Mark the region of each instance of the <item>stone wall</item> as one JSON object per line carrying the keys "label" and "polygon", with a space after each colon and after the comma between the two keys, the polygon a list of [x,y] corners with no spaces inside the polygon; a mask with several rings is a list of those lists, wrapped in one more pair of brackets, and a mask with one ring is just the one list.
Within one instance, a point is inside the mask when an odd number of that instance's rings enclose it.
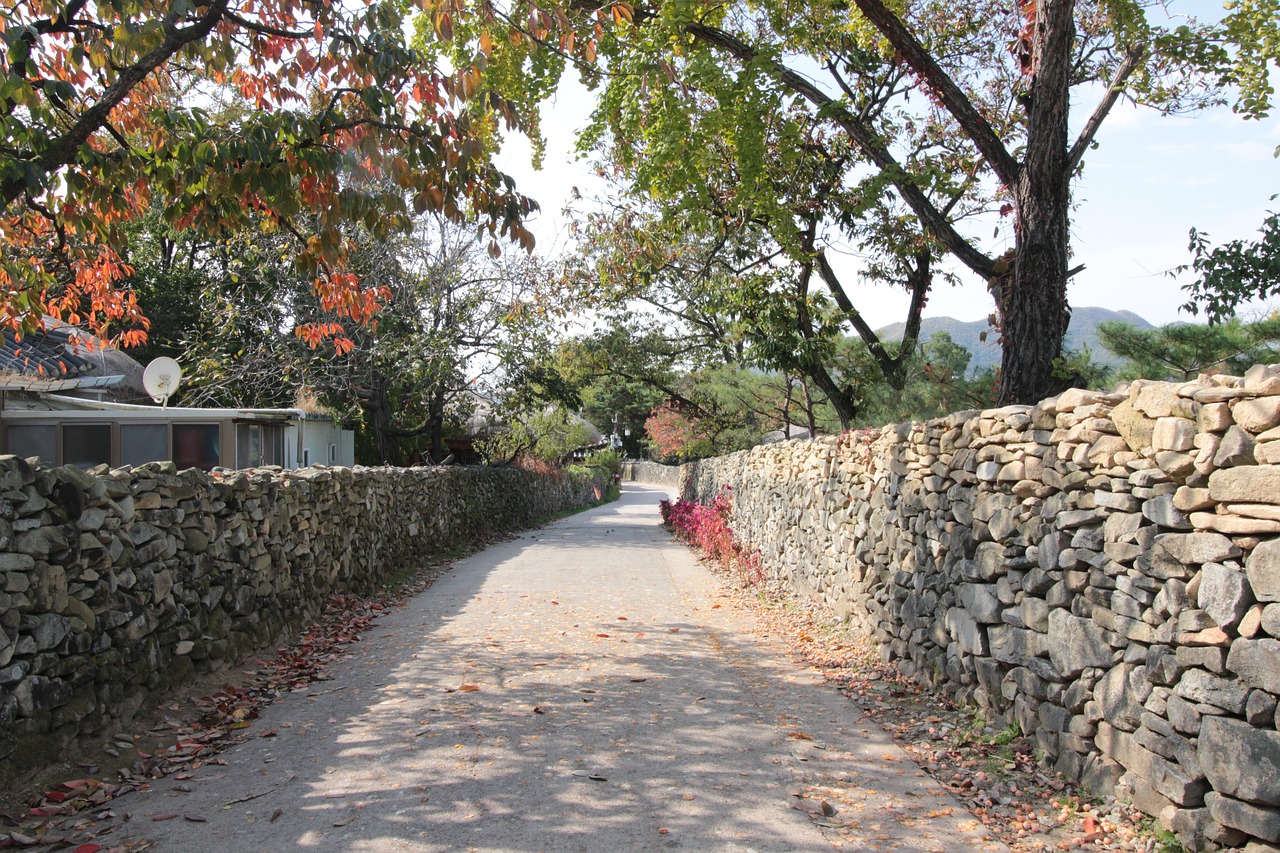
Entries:
{"label": "stone wall", "polygon": [[768,570],[803,595],[816,596],[871,635],[906,674],[1018,726],[1036,739],[1046,763],[1098,791],[1115,791],[1162,820],[1195,849],[1252,844],[1251,851],[1280,850],[1280,477],[1280,370],[1257,367],[1242,378],[1216,376],[1185,384],[1138,382],[1122,394],[1072,390],[1038,405],[959,413],[940,420],[763,447],[690,466],[688,495],[706,503],[725,487],[733,488],[733,529],[749,548],[760,550]]}
{"label": "stone wall", "polygon": [[685,477],[688,472],[687,466],[667,465],[644,460],[623,462],[622,476],[624,480],[635,481],[664,486],[674,490],[682,489],[685,485]]}
{"label": "stone wall", "polygon": [[479,534],[525,527],[553,513],[596,500],[604,481],[570,476],[552,479],[510,469],[460,468],[325,468],[208,474],[193,470],[177,473],[171,462],[92,474],[73,467],[33,469],[24,459],[0,456],[0,775],[8,776],[56,758],[77,736],[110,734],[126,725],[148,698],[200,672],[215,671],[315,618],[332,591],[368,591],[393,574],[419,566],[423,554],[470,542]]}

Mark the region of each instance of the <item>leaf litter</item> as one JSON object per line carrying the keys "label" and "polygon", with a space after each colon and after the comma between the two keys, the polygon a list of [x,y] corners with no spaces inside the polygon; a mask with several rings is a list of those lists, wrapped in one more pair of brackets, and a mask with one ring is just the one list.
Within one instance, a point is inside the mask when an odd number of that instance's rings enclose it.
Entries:
{"label": "leaf litter", "polygon": [[[254,659],[258,669],[244,672],[247,682],[192,699],[181,720],[169,716],[147,733],[148,739],[167,745],[148,752],[138,747],[144,736],[133,734],[113,735],[103,751],[114,757],[132,751],[136,756],[130,765],[118,771],[116,782],[89,777],[43,786],[28,798],[26,809],[19,814],[0,814],[0,848],[79,853],[125,853],[153,846],[147,839],[110,846],[109,835],[133,815],[120,814],[109,806],[113,799],[137,790],[148,789],[154,781],[168,776],[189,781],[200,767],[227,764],[218,754],[252,737],[248,730],[263,708],[280,697],[327,680],[326,666],[342,657],[379,616],[429,587],[448,566],[463,555],[457,554],[425,566],[415,577],[369,597],[337,592],[329,598],[318,621],[305,630],[294,644],[278,649],[274,660]],[[207,822],[207,817],[179,812],[147,816],[154,823],[178,818],[197,823]],[[96,774],[96,766],[88,762],[76,765]],[[182,705],[173,702],[166,710],[181,713]],[[274,737],[278,731],[268,728],[260,737]],[[489,540],[474,543],[474,551],[489,545]],[[476,685],[462,685],[461,690],[478,690]],[[350,824],[353,816],[334,825]],[[255,799],[268,791],[241,799]]]}
{"label": "leaf litter", "polygon": [[[755,617],[756,633],[777,638],[863,710],[865,720],[884,729],[919,767],[919,772],[935,779],[963,804],[984,827],[1017,853],[1059,850],[1153,851],[1161,848],[1149,829],[1150,819],[1136,808],[1113,800],[1097,801],[1036,761],[1034,739],[995,729],[976,716],[973,708],[960,706],[907,678],[879,657],[868,638],[855,635],[821,603],[803,600],[778,585],[762,588],[742,583],[740,576],[710,560],[702,561],[725,582],[731,600]],[[856,843],[866,842],[865,827],[837,812],[828,799],[838,799],[840,790],[815,788],[793,793],[798,801],[791,806]],[[926,819],[951,815],[948,807],[923,815]],[[905,823],[914,818],[896,817],[880,803],[880,813]],[[787,737],[802,742],[807,735],[792,731]],[[901,760],[887,754],[884,759],[891,764]]]}

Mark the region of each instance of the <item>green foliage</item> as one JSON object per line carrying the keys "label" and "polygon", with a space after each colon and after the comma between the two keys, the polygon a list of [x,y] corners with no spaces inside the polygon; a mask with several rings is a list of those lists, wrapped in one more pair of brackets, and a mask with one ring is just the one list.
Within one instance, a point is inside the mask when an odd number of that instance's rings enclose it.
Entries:
{"label": "green foliage", "polygon": [[596,441],[589,424],[558,405],[551,405],[539,410],[527,411],[508,410],[499,414],[500,421],[476,442],[477,447],[490,464],[509,464],[524,456],[554,464],[564,464],[574,452],[590,447]]}
{"label": "green foliage", "polygon": [[[865,341],[876,369],[899,389],[914,340],[897,360],[866,325],[830,261],[837,255],[861,259],[860,277],[909,290],[915,318],[934,282],[934,263],[948,252],[980,277],[1009,283],[1036,298],[997,301],[1006,316],[1004,344],[1027,363],[1003,375],[1002,395],[1023,399],[1047,390],[1065,323],[1067,232],[1052,221],[1097,131],[1118,96],[1176,112],[1218,101],[1214,78],[1198,75],[1195,63],[1210,35],[1194,21],[1170,30],[1148,0],[1042,0],[1036,12],[1057,23],[1030,26],[1020,5],[991,0],[957,6],[940,0],[903,4],[875,0],[742,3],[712,6],[680,0],[656,7],[521,0],[507,5],[440,0],[428,9],[429,29],[444,38],[458,67],[470,63],[481,83],[498,87],[520,115],[532,117],[554,86],[557,68],[577,67],[600,94],[591,125],[580,138],[580,150],[598,155],[600,172],[618,177],[631,193],[590,222],[591,281],[659,306],[714,304],[728,342],[758,342],[757,364],[813,380],[847,423],[856,397],[830,362],[841,334],[855,333]],[[975,217],[999,213],[1015,246],[1008,258],[993,258],[963,225]],[[1066,143],[1073,85],[1107,92],[1076,142]],[[1056,336],[1055,346],[1022,347],[1035,334]],[[690,300],[680,290],[682,278],[707,288]],[[1061,268],[1035,259],[1064,258]]]}
{"label": "green foliage", "polygon": [[1275,89],[1271,84],[1271,75],[1280,65],[1280,0],[1230,0],[1224,4],[1227,13],[1222,22],[1223,40],[1234,49],[1234,55],[1225,52],[1212,57],[1215,66],[1221,69],[1226,66],[1226,77],[1238,87],[1239,96],[1235,109],[1247,118],[1261,119],[1268,115]]}
{"label": "green foliage", "polygon": [[586,457],[585,466],[602,470],[611,475],[620,473],[622,469],[623,457],[622,452],[611,449],[593,452]]}
{"label": "green foliage", "polygon": [[366,464],[396,463],[429,456],[441,461],[445,434],[466,432],[466,422],[482,399],[476,392],[518,372],[526,352],[538,352],[550,330],[533,309],[541,270],[530,260],[509,257],[490,258],[472,230],[456,228],[438,219],[422,218],[410,234],[386,239],[357,228],[345,239],[352,248],[346,264],[387,291],[388,301],[375,324],[350,330],[346,351],[310,347],[292,332],[297,322],[322,322],[326,312],[308,277],[299,274],[292,262],[311,233],[303,229],[296,235],[257,229],[230,230],[215,242],[201,239],[193,232],[172,232],[157,218],[132,241],[138,271],[130,280],[142,308],[157,317],[154,345],[183,362],[187,375],[182,391],[184,404],[236,407],[294,406],[302,391],[336,414],[359,424],[357,459]]}
{"label": "green foliage", "polygon": [[1193,270],[1199,278],[1183,288],[1190,296],[1182,308],[1197,316],[1203,309],[1211,324],[1231,319],[1240,305],[1250,300],[1271,298],[1280,295],[1280,217],[1273,213],[1265,219],[1259,231],[1261,236],[1255,241],[1235,240],[1212,248],[1207,234],[1192,229],[1189,248],[1193,256],[1192,263],[1176,268],[1177,273]]}
{"label": "green foliage", "polygon": [[[874,382],[867,383],[861,394],[857,426],[873,426],[912,421],[924,421],[963,409],[988,407],[994,404],[997,381],[993,371],[985,371],[973,377],[966,377],[971,354],[953,341],[947,332],[938,332],[920,345],[915,355],[906,362],[906,383],[900,391]],[[868,357],[855,344],[851,357],[864,360]]]}
{"label": "green foliage", "polygon": [[45,312],[87,325],[100,336],[137,344],[145,324],[132,290],[118,286],[129,276],[130,224],[157,212],[169,226],[215,240],[228,231],[252,228],[274,233],[311,232],[290,259],[293,272],[309,281],[326,314],[325,322],[290,326],[314,346],[328,336],[345,348],[341,322],[369,323],[384,295],[377,285],[365,286],[348,268],[350,228],[360,226],[382,239],[411,228],[411,214],[431,211],[454,222],[476,221],[493,241],[506,237],[530,249],[533,239],[520,220],[534,208],[489,161],[485,135],[476,126],[515,117],[496,93],[476,91],[405,42],[412,7],[403,3],[339,4],[272,0],[235,4],[113,2],[66,5],[39,0],[10,7],[0,21],[0,136],[6,141],[0,156],[0,282],[0,323],[13,328],[37,326]]}
{"label": "green foliage", "polygon": [[1100,324],[1098,330],[1100,342],[1109,350],[1128,361],[1120,372],[1120,378],[1188,380],[1203,372],[1218,372],[1239,375],[1254,363],[1275,363],[1280,360],[1280,318],[1272,317],[1251,323],[1233,319],[1214,325],[1172,324],[1155,329],[1138,329],[1125,323],[1111,322]]}

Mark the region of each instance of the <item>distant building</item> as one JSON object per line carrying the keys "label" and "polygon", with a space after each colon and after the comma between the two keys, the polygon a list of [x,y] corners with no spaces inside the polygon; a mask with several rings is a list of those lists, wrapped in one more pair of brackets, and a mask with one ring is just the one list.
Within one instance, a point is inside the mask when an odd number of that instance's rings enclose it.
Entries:
{"label": "distant building", "polygon": [[141,383],[142,365],[110,346],[81,351],[70,341],[76,330],[53,322],[44,334],[29,335],[18,341],[6,331],[0,349],[0,453],[39,458],[45,464],[90,467],[104,463],[114,467],[172,460],[180,468],[243,468],[273,465],[294,469],[315,464],[346,466],[354,465],[354,432],[321,415],[298,409],[208,409],[138,405],[117,400],[147,398]]}
{"label": "distant building", "polygon": [[351,467],[354,463],[354,431],[333,422],[330,417],[295,409],[216,409],[146,406],[84,400],[62,395],[5,390],[0,408],[0,452],[26,457],[37,456],[47,464],[89,467],[104,463],[113,467],[171,460],[180,468],[244,468],[274,465],[298,469],[314,464]]}

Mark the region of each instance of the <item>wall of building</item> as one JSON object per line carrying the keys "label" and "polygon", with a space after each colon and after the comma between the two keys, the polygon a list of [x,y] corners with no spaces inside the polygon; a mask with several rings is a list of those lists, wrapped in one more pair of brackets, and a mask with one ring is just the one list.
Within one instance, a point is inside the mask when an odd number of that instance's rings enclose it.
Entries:
{"label": "wall of building", "polygon": [[802,595],[817,597],[872,636],[903,672],[1033,734],[1048,765],[1099,791],[1118,791],[1200,849],[1253,843],[1253,851],[1275,850],[1280,841],[1280,370],[1258,367],[1241,378],[1217,376],[1186,384],[1137,382],[1125,393],[1103,394],[1074,390],[1036,405],[959,413],[939,420],[773,445],[685,466],[689,495],[704,503],[731,487],[733,529],[746,546],[760,551],[768,571]]}
{"label": "wall of building", "polygon": [[21,458],[0,456],[0,777],[56,758],[77,736],[107,734],[125,727],[148,699],[197,673],[218,670],[317,616],[331,593],[341,590],[368,591],[395,573],[418,566],[423,554],[471,541],[478,535],[528,526],[553,513],[595,501],[603,482],[565,475],[557,480],[511,469],[463,468],[316,468],[298,471],[262,470],[210,476],[196,470],[177,473],[173,463],[155,463],[95,476],[75,467],[33,468]]}

